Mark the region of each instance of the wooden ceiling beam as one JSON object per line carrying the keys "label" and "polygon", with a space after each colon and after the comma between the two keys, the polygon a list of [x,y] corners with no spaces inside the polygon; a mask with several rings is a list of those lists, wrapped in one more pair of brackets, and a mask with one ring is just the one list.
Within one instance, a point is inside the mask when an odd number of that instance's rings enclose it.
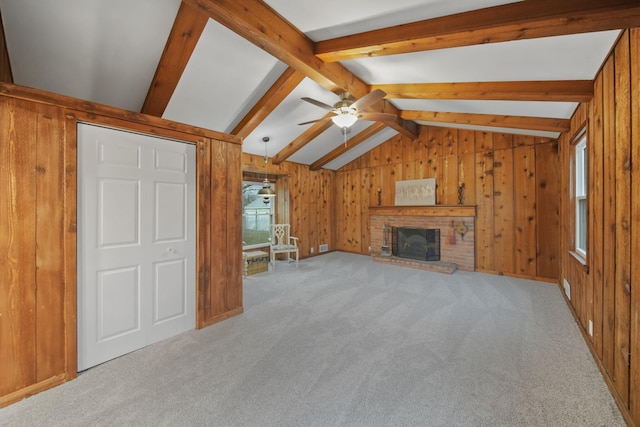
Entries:
{"label": "wooden ceiling beam", "polygon": [[208,20],[208,16],[204,14],[198,9],[184,3],[180,5],[178,12],[149,89],[141,111],[143,113],[161,117],[165,110],[173,94]]}
{"label": "wooden ceiling beam", "polygon": [[274,165],[278,165],[305,146],[326,130],[333,126],[333,122],[328,119],[334,116],[333,112],[329,112],[322,118],[327,120],[322,120],[313,124],[295,139],[284,147],[279,153],[272,157],[272,162]]}
{"label": "wooden ceiling beam", "polygon": [[232,131],[231,134],[244,138],[248,136],[295,88],[304,79],[304,75],[289,66],[284,72]]}
{"label": "wooden ceiling beam", "polygon": [[[326,63],[314,55],[314,42],[270,8],[265,2],[258,0],[244,0],[240,2],[236,0],[183,0],[183,2],[198,8],[210,17],[297,71],[329,90],[337,94],[347,91],[358,99],[370,92],[369,86],[339,63]],[[381,106],[379,110],[370,109],[366,111],[383,111],[398,115],[398,120],[386,124],[404,134],[411,134],[411,139],[417,137],[417,132],[412,134],[413,125],[404,123],[399,117],[400,111],[387,101],[376,104]],[[300,138],[305,134],[309,136],[313,134],[305,132],[282,150],[276,157],[282,161],[303,147],[310,142]]]}
{"label": "wooden ceiling beam", "polygon": [[334,62],[367,57],[391,55],[421,51],[535,38],[636,27],[640,26],[640,0],[527,0],[518,2],[420,21],[327,40],[316,43],[315,50],[316,56],[326,62]]}
{"label": "wooden ceiling beam", "polygon": [[320,169],[325,165],[334,160],[381,131],[387,127],[384,123],[376,122],[346,141],[346,143],[340,145],[310,165],[310,171],[316,171]]}
{"label": "wooden ceiling beam", "polygon": [[386,99],[449,99],[482,100],[540,101],[571,102],[580,102],[589,101],[593,96],[593,80],[573,80],[571,81],[525,81],[491,82],[431,83],[399,84],[389,84],[371,85],[372,90],[380,89],[387,93]]}
{"label": "wooden ceiling beam", "polygon": [[565,132],[569,130],[570,126],[570,119],[564,119],[499,115],[460,113],[419,111],[403,110],[402,117],[407,120],[412,120],[453,124],[498,127],[555,132]]}
{"label": "wooden ceiling beam", "polygon": [[183,0],[183,2],[196,7],[209,17],[262,49],[281,61],[315,81],[323,87],[335,93],[340,93],[345,90],[349,92],[358,98],[370,92],[368,85],[354,75],[340,64],[326,64],[315,56],[313,41],[270,8],[265,2],[258,0]]}

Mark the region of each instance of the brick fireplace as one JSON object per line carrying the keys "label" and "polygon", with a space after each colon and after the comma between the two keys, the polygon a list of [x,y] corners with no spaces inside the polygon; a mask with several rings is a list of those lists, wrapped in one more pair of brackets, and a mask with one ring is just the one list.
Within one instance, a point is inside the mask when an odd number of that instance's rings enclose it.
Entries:
{"label": "brick fireplace", "polygon": [[[399,265],[431,271],[451,273],[457,269],[465,271],[475,271],[475,206],[457,205],[435,205],[433,206],[373,206],[369,208],[370,219],[371,251],[374,261]],[[384,231],[385,223],[390,228],[408,227],[440,230],[440,261],[420,261],[381,255],[385,241]],[[391,236],[387,235],[387,245],[391,245]],[[461,233],[466,227],[466,233]]]}

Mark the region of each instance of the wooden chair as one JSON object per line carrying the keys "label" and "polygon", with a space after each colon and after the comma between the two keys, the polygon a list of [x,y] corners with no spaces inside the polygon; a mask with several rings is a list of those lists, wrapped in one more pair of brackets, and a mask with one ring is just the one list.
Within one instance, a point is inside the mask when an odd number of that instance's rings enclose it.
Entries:
{"label": "wooden chair", "polygon": [[290,224],[271,224],[271,231],[270,256],[270,262],[275,270],[276,255],[280,253],[286,253],[290,263],[292,261],[291,254],[295,253],[296,268],[298,268],[299,251],[297,244],[298,238],[296,237],[290,236]]}

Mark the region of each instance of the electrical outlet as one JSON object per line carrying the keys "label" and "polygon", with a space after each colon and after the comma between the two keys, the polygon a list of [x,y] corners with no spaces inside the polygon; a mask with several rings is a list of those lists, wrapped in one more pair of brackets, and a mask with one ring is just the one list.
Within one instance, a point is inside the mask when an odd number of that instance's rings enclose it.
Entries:
{"label": "electrical outlet", "polygon": [[314,252],[314,247],[311,247],[310,249],[310,253],[313,254]]}
{"label": "electrical outlet", "polygon": [[590,320],[588,322],[588,331],[590,336],[593,336],[593,322],[594,321]]}

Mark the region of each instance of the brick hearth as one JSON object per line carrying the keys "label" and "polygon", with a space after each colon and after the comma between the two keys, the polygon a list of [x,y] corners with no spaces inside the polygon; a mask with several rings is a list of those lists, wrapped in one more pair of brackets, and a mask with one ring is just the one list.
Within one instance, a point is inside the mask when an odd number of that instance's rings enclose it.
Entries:
{"label": "brick hearth", "polygon": [[[435,206],[375,206],[370,208],[371,249],[374,261],[406,266],[435,272],[452,273],[457,268],[464,271],[475,271],[475,206],[459,206],[437,205]],[[394,257],[380,256],[381,249],[384,241],[383,228],[386,223],[391,227],[410,227],[430,229],[440,229],[441,255],[440,261],[417,261]],[[453,229],[464,222],[469,231],[463,237]],[[391,246],[390,238],[387,245]]]}

